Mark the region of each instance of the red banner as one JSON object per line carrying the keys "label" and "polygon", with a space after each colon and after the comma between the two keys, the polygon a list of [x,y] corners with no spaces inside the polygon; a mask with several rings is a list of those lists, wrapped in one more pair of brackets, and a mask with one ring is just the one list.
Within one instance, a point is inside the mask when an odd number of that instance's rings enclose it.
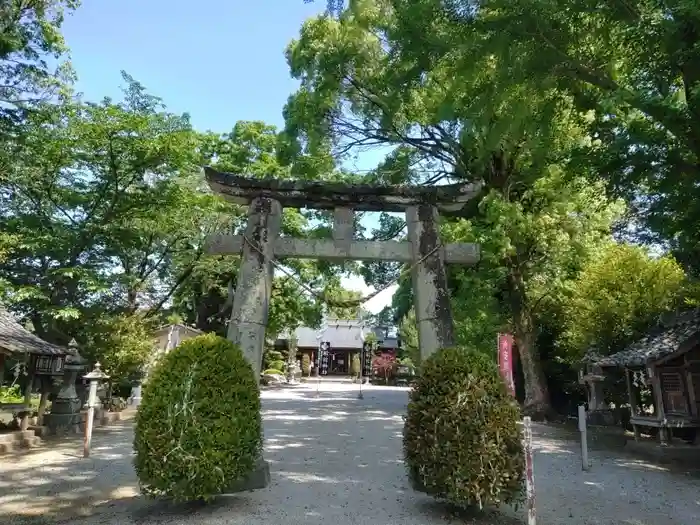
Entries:
{"label": "red banner", "polygon": [[513,336],[510,334],[498,334],[498,360],[500,373],[508,388],[512,396],[515,396],[515,389],[513,371]]}

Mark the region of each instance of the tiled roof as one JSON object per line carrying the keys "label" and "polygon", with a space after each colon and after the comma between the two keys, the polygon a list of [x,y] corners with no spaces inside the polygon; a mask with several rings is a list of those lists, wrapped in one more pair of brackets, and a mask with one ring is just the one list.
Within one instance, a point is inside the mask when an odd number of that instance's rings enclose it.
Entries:
{"label": "tiled roof", "polygon": [[[348,319],[328,318],[325,324],[326,328],[321,341],[328,341],[332,348],[354,350],[361,350],[363,345],[363,339],[362,335],[363,329],[365,338],[372,333],[376,334],[380,349],[396,350],[399,346],[398,337],[391,335],[387,335],[385,330],[380,327],[372,327],[357,319]],[[319,344],[319,329],[303,326],[296,329],[294,335],[297,341],[297,347],[301,349],[317,348]],[[289,338],[289,333],[282,333],[278,340],[278,345]]]}
{"label": "tiled roof", "polygon": [[0,348],[12,354],[54,355],[64,355],[68,353],[67,349],[47,342],[38,337],[21,326],[11,314],[4,307],[0,306]]}
{"label": "tiled roof", "polygon": [[[322,340],[330,342],[331,348],[355,349],[360,350],[363,344],[362,333],[362,327],[359,321],[349,320],[329,319]],[[319,343],[317,336],[320,331],[307,327],[300,327],[295,332],[298,348],[316,348]],[[365,328],[365,334],[369,333],[369,329]]]}
{"label": "tiled roof", "polygon": [[700,332],[700,309],[694,309],[677,315],[672,319],[661,323],[646,335],[625,349],[608,357],[597,356],[594,350],[589,351],[584,361],[592,362],[603,367],[624,366],[644,366],[647,362],[658,360],[679,350],[683,344]]}

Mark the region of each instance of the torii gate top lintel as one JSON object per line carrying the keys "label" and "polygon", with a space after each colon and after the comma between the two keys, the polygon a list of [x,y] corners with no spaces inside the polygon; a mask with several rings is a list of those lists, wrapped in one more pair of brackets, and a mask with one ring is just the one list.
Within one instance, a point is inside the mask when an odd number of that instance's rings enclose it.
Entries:
{"label": "torii gate top lintel", "polygon": [[349,208],[357,211],[386,212],[404,212],[410,207],[422,205],[433,205],[444,215],[459,215],[469,201],[478,195],[481,189],[480,184],[457,184],[437,186],[383,185],[363,184],[348,184],[339,182],[294,180],[265,178],[259,179],[219,171],[209,167],[204,168],[207,182],[212,190],[232,202],[244,205],[259,197],[267,197],[276,200],[284,207],[321,209],[328,210],[340,207]]}

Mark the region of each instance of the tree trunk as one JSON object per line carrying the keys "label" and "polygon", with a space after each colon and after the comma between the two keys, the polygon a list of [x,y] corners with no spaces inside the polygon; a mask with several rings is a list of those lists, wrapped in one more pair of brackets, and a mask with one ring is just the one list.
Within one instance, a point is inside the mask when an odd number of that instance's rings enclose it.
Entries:
{"label": "tree trunk", "polygon": [[535,419],[545,419],[553,412],[546,378],[544,374],[535,341],[535,329],[530,311],[528,307],[523,278],[519,272],[512,272],[508,280],[509,295],[514,331],[514,337],[523,371],[525,386],[525,393],[524,412]]}

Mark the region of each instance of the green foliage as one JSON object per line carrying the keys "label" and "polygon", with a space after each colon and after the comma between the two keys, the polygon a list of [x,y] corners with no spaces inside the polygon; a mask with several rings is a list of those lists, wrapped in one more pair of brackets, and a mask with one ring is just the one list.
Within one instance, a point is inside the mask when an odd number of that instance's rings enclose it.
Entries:
{"label": "green foliage", "polygon": [[163,357],[157,364],[143,390],[143,398],[136,417],[134,448],[136,453],[135,466],[142,491],[148,496],[165,495],[177,501],[208,500],[223,492],[235,482],[251,473],[261,453],[262,445],[262,432],[259,388],[251,367],[238,347],[224,339],[213,335],[204,335],[185,341]]}
{"label": "green foliage", "polygon": [[310,375],[311,367],[311,359],[309,355],[310,354],[305,353],[303,355],[302,353],[301,365],[302,373],[305,377]]}
{"label": "green foliage", "polygon": [[522,500],[524,484],[524,458],[519,425],[520,413],[517,405],[507,391],[493,360],[479,352],[457,348],[439,350],[422,363],[420,376],[411,392],[404,430],[404,456],[410,479],[431,495],[464,507],[495,505],[502,503],[517,503]]}
{"label": "green foliage", "polygon": [[268,369],[276,370],[280,372],[284,371],[286,366],[286,362],[283,360],[274,360],[276,361],[271,361],[268,365]]}
{"label": "green foliage", "polygon": [[562,1],[558,0],[485,0],[476,4],[468,0],[391,0],[396,22],[390,33],[404,44],[402,58],[418,67],[406,69],[415,75],[448,62],[456,71],[454,79],[483,77],[485,59],[500,91],[484,105],[486,112],[500,104],[500,94],[528,88],[540,91],[555,91],[568,97],[587,122],[590,139],[575,156],[595,179],[604,181],[633,208],[633,220],[641,225],[632,235],[638,241],[660,240],[668,242],[683,265],[697,273],[698,234],[694,224],[698,215],[697,181],[700,155],[700,75],[694,72],[700,71],[700,5],[692,0],[663,3],[647,1],[590,3],[585,0]]}
{"label": "green foliage", "polygon": [[641,247],[613,243],[602,249],[598,256],[590,260],[571,284],[564,299],[564,312],[565,326],[560,343],[569,349],[569,357],[574,361],[593,346],[600,355],[608,355],[620,350],[642,335],[663,313],[675,310],[681,306],[686,292],[686,276],[677,262],[670,257],[652,257]]}
{"label": "green foliage", "polygon": [[83,345],[84,356],[93,362],[100,361],[103,370],[110,376],[110,381],[116,383],[129,379],[140,372],[143,366],[147,364],[154,351],[153,335],[152,331],[155,326],[138,314],[130,315],[121,315],[100,317],[93,326],[89,327],[89,341]]}
{"label": "green foliage", "polygon": [[[70,13],[81,3],[76,0],[34,0],[30,2],[18,2],[14,0],[1,0],[0,6],[0,97],[2,104],[0,111],[0,141],[4,142],[10,124],[16,123],[21,119],[22,111],[48,96],[64,94],[73,78],[73,71],[68,62],[64,62],[67,47],[60,31],[66,12]],[[0,156],[7,152],[3,150]]]}
{"label": "green foliage", "polygon": [[263,372],[263,375],[282,375],[282,371],[278,369],[272,368],[268,369]]}
{"label": "green foliage", "polygon": [[171,114],[137,82],[124,73],[125,84],[123,101],[104,100],[98,104],[72,100],[56,106],[45,104],[38,107],[22,122],[22,140],[13,143],[12,169],[1,174],[5,200],[0,208],[0,228],[20,241],[0,265],[0,271],[12,283],[4,297],[15,309],[31,314],[35,330],[42,338],[64,344],[72,337],[82,341],[81,331],[103,314],[131,313],[148,304],[148,316],[156,315],[189,273],[202,254],[202,242],[208,233],[216,230],[223,204],[216,197],[199,192],[191,177],[200,170],[197,138],[186,115]]}
{"label": "green foliage", "polygon": [[268,349],[264,354],[263,359],[263,368],[271,368],[270,363],[277,361],[283,361],[283,356],[282,352],[277,351]]}
{"label": "green foliage", "polygon": [[20,403],[24,402],[24,396],[21,391],[19,385],[7,386],[0,386],[0,403]]}
{"label": "green foliage", "polygon": [[350,364],[350,374],[354,377],[359,376],[361,371],[361,361],[359,353],[355,353],[352,357]]}
{"label": "green foliage", "polygon": [[419,342],[418,329],[415,317],[415,312],[412,308],[405,317],[404,317],[399,325],[399,336],[401,340],[401,351],[403,356],[409,359],[414,363],[419,364],[421,361]]}

